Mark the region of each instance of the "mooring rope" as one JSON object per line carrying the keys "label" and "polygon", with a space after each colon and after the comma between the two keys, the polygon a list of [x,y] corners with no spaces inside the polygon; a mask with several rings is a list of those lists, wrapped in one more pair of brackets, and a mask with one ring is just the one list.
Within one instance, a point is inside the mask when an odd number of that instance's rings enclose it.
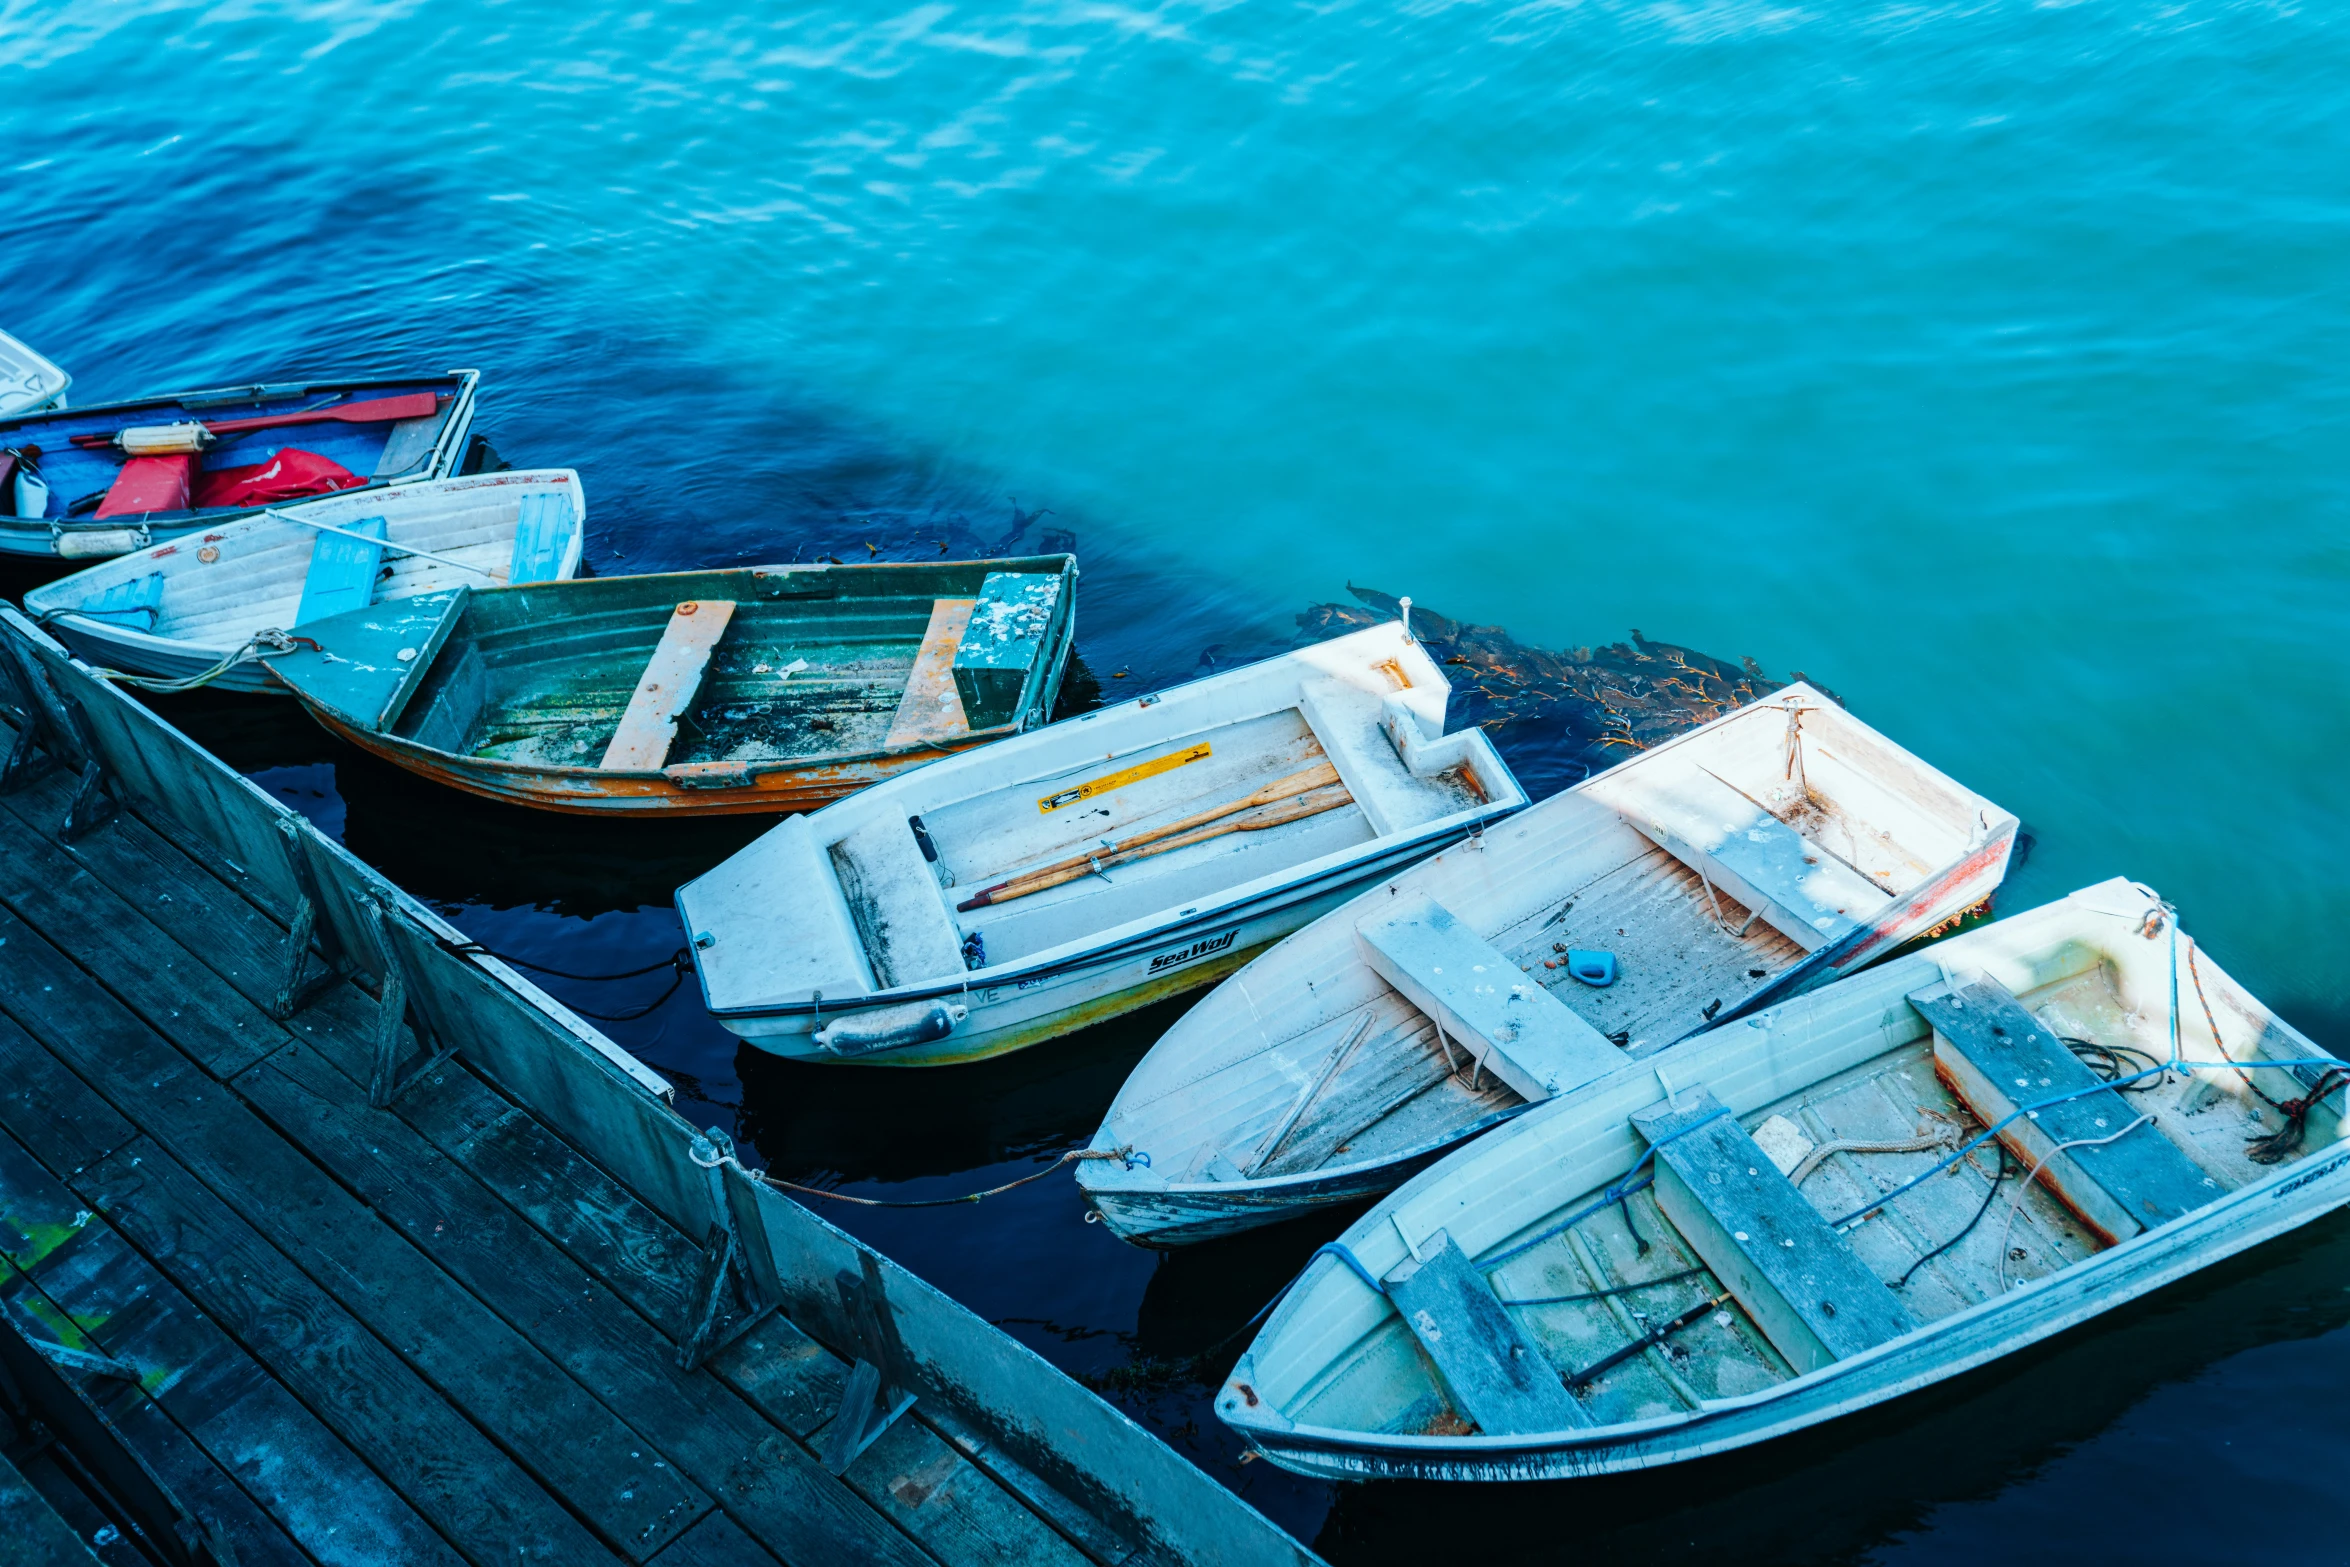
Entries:
{"label": "mooring rope", "polygon": [[744,1165],[730,1152],[719,1152],[714,1145],[707,1144],[717,1156],[706,1160],[690,1148],[688,1157],[700,1168],[709,1169],[730,1166],[755,1184],[771,1186],[798,1193],[866,1207],[908,1209],[928,1208],[973,1203],[1038,1181],[1071,1163],[1107,1159],[1130,1159],[1134,1151],[1130,1145],[1110,1150],[1072,1149],[1064,1151],[1052,1164],[1028,1175],[982,1191],[941,1198],[910,1200],[873,1199],[787,1181],[762,1170]]}
{"label": "mooring rope", "polygon": [[93,672],[102,679],[161,694],[179,693],[198,689],[220,678],[236,667],[271,653],[288,653],[304,649],[315,652],[323,651],[313,639],[271,628],[256,632],[240,647],[198,674],[174,679],[139,675],[103,667],[94,668]]}

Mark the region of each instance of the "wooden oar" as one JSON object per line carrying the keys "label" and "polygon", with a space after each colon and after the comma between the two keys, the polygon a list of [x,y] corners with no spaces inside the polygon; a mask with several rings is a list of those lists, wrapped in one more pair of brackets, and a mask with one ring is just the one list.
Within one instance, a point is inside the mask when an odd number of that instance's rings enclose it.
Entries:
{"label": "wooden oar", "polygon": [[[208,422],[203,426],[212,436],[317,423],[361,423],[394,422],[431,415],[449,395],[421,392],[361,401],[323,409],[302,410]],[[99,449],[117,444],[121,431],[108,434],[85,434],[72,437],[72,444],[83,449]]]}
{"label": "wooden oar", "polygon": [[1245,798],[1143,833],[1090,854],[1081,854],[984,889],[956,906],[961,913],[1022,897],[1095,874],[1111,866],[1165,852],[1234,831],[1257,831],[1353,803],[1351,795],[1337,781],[1335,769],[1326,763],[1266,786]]}

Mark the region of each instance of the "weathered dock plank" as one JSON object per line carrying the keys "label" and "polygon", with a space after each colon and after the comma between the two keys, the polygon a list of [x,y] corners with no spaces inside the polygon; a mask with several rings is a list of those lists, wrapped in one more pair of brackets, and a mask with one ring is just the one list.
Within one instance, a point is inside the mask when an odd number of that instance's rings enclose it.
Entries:
{"label": "weathered dock plank", "polygon": [[421,1249],[612,1408],[627,1410],[633,1427],[794,1558],[916,1563],[920,1554],[772,1426],[701,1373],[679,1369],[673,1344],[412,1128],[368,1106],[362,1089],[314,1049],[297,1046],[240,1077],[234,1086],[275,1124],[345,1181]]}
{"label": "weathered dock plank", "polygon": [[77,1179],[74,1189],[279,1377],[470,1560],[482,1564],[535,1560],[593,1562],[617,1558],[420,1377],[166,1154],[150,1147],[144,1154],[121,1151]]}

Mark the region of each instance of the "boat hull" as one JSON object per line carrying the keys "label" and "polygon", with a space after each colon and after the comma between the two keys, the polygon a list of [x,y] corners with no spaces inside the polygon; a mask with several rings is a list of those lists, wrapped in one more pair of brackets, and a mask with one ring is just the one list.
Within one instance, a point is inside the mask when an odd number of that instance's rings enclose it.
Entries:
{"label": "boat hull", "polygon": [[[1845,1360],[1766,1392],[1716,1401],[1701,1412],[1628,1427],[1527,1437],[1376,1437],[1306,1428],[1278,1432],[1262,1422],[1246,1423],[1243,1434],[1263,1457],[1293,1473],[1334,1480],[1398,1479],[1480,1481],[1568,1479],[1651,1468],[1729,1452],[1886,1403],[1954,1378],[2080,1325],[2228,1258],[2312,1222],[2350,1202],[2350,1146],[2316,1156],[2092,1259],[1887,1345],[1881,1352]],[[1245,1355],[1228,1381],[1247,1381],[1252,1365]]]}
{"label": "boat hull", "polygon": [[338,737],[416,775],[483,798],[543,810],[593,816],[630,815],[699,816],[774,814],[812,811],[944,755],[999,738],[990,733],[916,752],[758,773],[745,787],[685,788],[660,772],[607,772],[596,769],[540,767],[454,755],[354,727],[320,705],[305,700],[304,707],[316,721]]}

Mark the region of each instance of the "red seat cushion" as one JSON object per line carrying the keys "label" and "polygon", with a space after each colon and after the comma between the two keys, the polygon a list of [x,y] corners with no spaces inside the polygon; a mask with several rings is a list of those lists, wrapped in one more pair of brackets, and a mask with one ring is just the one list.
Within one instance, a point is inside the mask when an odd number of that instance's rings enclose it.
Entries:
{"label": "red seat cushion", "polygon": [[96,516],[107,517],[187,510],[190,503],[190,489],[195,460],[193,455],[179,454],[127,459],[97,509]]}
{"label": "red seat cushion", "polygon": [[258,506],[360,486],[368,481],[327,458],[289,446],[263,464],[207,471],[197,476],[194,504],[202,508]]}

